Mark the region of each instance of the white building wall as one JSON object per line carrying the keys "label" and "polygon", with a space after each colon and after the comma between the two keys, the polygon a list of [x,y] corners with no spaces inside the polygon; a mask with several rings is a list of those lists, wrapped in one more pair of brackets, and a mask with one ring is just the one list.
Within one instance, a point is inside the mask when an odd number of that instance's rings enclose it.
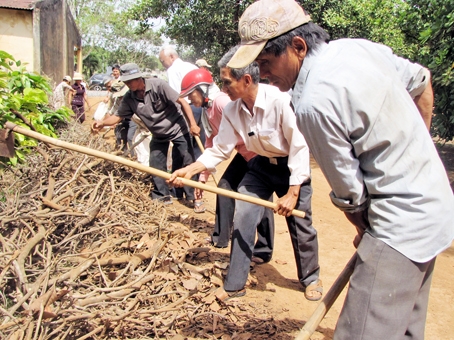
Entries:
{"label": "white building wall", "polygon": [[0,49],[12,55],[16,60],[20,60],[22,64],[26,63],[27,70],[34,71],[34,56],[33,33],[33,22],[32,11],[26,10],[20,10],[0,8]]}

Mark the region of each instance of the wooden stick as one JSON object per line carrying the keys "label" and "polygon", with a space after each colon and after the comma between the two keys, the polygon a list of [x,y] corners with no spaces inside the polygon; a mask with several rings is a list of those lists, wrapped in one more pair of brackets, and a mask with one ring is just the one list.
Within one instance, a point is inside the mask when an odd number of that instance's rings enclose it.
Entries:
{"label": "wooden stick", "polygon": [[356,252],[349,261],[343,270],[335,281],[329,291],[328,291],[311,316],[307,321],[294,340],[309,340],[311,336],[314,332],[322,320],[338,297],[348,282],[353,271],[357,258]]}
{"label": "wooden stick", "polygon": [[[203,145],[199,136],[194,136],[195,139],[201,152],[203,153],[205,150]],[[218,182],[216,178],[212,172],[211,175],[213,179],[216,186],[218,186]]]}
{"label": "wooden stick", "polygon": [[[70,150],[122,164],[130,167],[165,179],[169,179],[171,175],[166,172],[150,167],[145,166],[141,164],[118,156],[92,149],[46,136],[36,132],[28,130],[10,122],[7,122],[4,127],[11,130],[27,136],[31,137],[58,147]],[[277,207],[276,203],[220,188],[183,178],[180,178],[183,184],[189,186],[207,191],[224,196],[273,209]],[[293,209],[292,211],[292,215],[303,218],[305,217],[305,212]]]}

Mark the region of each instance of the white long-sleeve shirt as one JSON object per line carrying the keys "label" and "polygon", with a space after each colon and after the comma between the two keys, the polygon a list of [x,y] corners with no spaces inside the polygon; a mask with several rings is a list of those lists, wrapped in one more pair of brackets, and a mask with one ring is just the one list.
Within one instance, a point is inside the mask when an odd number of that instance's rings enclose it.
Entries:
{"label": "white long-sleeve shirt", "polygon": [[182,80],[187,73],[198,68],[197,66],[190,63],[186,62],[179,58],[177,58],[173,63],[167,70],[168,80],[170,87],[180,94],[181,90],[181,84]]}
{"label": "white long-sleeve shirt", "polygon": [[218,135],[213,140],[213,147],[206,150],[198,159],[208,170],[213,171],[217,164],[229,158],[239,140],[243,140],[247,149],[259,155],[272,158],[288,156],[288,166],[291,174],[289,185],[300,185],[310,177],[309,149],[303,136],[296,125],[296,117],[290,106],[290,96],[280,91],[275,87],[264,84],[259,84],[257,94],[252,113],[248,110],[241,99],[228,103],[224,110]]}

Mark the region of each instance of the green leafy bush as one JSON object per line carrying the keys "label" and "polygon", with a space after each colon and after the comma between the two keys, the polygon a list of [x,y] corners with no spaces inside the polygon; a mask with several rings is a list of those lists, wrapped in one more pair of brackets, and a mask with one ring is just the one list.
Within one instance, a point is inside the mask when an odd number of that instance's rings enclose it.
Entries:
{"label": "green leafy bush", "polygon": [[[72,112],[69,108],[63,107],[55,111],[48,104],[49,96],[53,92],[49,82],[44,76],[31,73],[27,71],[20,61],[16,61],[13,56],[4,51],[0,51],[0,128],[2,128],[7,121],[14,123],[28,129],[32,127],[38,132],[47,136],[56,137],[56,128],[59,123],[63,122],[67,122]],[[0,163],[14,165],[19,161],[23,160],[26,154],[32,151],[33,147],[37,146],[38,142],[34,139],[19,134],[15,134],[15,156],[11,158],[0,157]]]}

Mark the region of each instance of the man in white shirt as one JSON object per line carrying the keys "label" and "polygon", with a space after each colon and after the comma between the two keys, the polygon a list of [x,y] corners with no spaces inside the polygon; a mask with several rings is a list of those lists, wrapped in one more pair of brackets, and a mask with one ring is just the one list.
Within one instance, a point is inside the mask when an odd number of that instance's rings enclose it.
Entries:
{"label": "man in white shirt", "polygon": [[[186,74],[193,70],[198,70],[197,66],[182,60],[174,48],[170,46],[168,46],[161,49],[159,56],[160,61],[163,66],[167,70],[168,82],[171,88],[172,88],[179,93],[181,92],[181,83]],[[194,117],[200,130],[200,135],[199,137],[203,145],[205,142],[205,133],[201,119],[202,112],[201,108],[195,107],[194,105],[190,105]],[[203,192],[195,188],[194,212],[204,212],[197,208],[203,205]],[[194,150],[194,154],[196,158],[201,155],[202,151],[199,148],[198,144],[195,139],[197,137],[191,137]],[[183,201],[183,189],[176,188],[175,193],[178,199]],[[188,102],[186,98],[181,99]]]}
{"label": "man in white shirt", "polygon": [[76,91],[69,85],[71,81],[71,77],[67,75],[63,77],[63,81],[55,88],[54,95],[54,109],[58,109],[63,106],[71,107],[70,102],[71,104],[72,96]]}
{"label": "man in white shirt", "polygon": [[168,46],[161,49],[159,56],[160,61],[163,66],[167,71],[169,85],[176,91],[179,93],[181,92],[181,82],[183,78],[188,72],[193,70],[198,69],[198,67],[188,62],[186,62],[179,58],[178,54],[174,48],[170,46]]}
{"label": "man in white shirt", "polygon": [[[299,281],[305,289],[305,298],[315,301],[322,297],[322,285],[319,279],[318,248],[317,234],[312,225],[311,206],[311,198],[312,192],[310,176],[309,151],[304,138],[298,129],[295,116],[290,106],[290,96],[269,85],[259,84],[260,77],[257,63],[253,63],[241,69],[229,69],[227,64],[238,48],[233,48],[217,63],[221,69],[221,78],[224,90],[233,101],[225,106],[218,134],[213,141],[213,147],[208,149],[192,164],[175,172],[168,182],[175,185],[182,185],[178,177],[189,178],[195,174],[207,169],[213,171],[216,165],[230,157],[239,139],[243,140],[247,149],[258,154],[248,162],[248,170],[238,187],[238,192],[244,194],[268,200],[275,192],[279,198],[275,212],[286,217],[294,251]],[[256,228],[263,216],[265,208],[257,205],[238,200],[236,204],[230,261],[230,266],[223,287],[215,294],[222,302],[232,297],[245,295],[245,286],[253,253]],[[305,218],[294,217],[290,214],[293,208],[307,212]]]}
{"label": "man in white shirt", "polygon": [[[334,333],[334,339],[423,339],[429,292],[436,256],[451,245],[454,235],[454,197],[445,171],[429,133],[433,102],[433,97],[429,71],[420,65],[394,55],[388,47],[360,39],[344,39],[329,41],[329,34],[313,22],[295,0],[260,0],[248,7],[239,21],[239,31],[243,44],[228,66],[240,68],[255,60],[260,64],[260,74],[283,92],[293,88],[292,101],[299,126],[316,160],[332,188],[330,199],[358,229],[358,235],[353,243],[358,246],[357,259],[345,302]],[[257,26],[261,23],[269,26],[257,32]]]}

